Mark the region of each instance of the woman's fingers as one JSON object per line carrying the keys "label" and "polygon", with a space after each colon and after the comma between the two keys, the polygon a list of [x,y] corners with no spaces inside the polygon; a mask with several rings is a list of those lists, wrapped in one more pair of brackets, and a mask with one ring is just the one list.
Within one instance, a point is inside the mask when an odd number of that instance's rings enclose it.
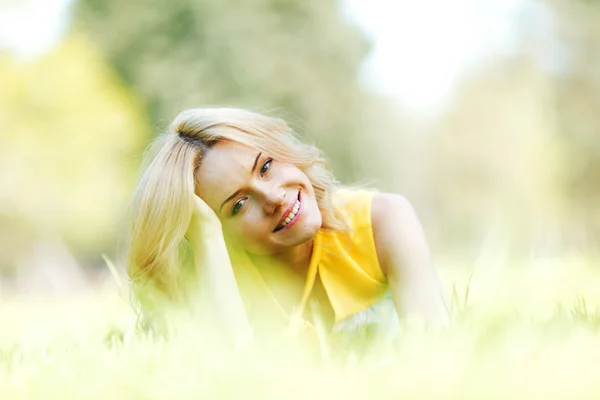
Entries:
{"label": "woman's fingers", "polygon": [[191,241],[196,248],[206,247],[207,241],[222,237],[222,228],[221,223],[214,211],[210,208],[206,202],[196,195],[195,194],[193,199],[194,205],[191,221],[186,233],[187,238]]}
{"label": "woman's fingers", "polygon": [[218,220],[216,213],[212,210],[208,204],[198,196],[194,194],[195,216],[203,220]]}

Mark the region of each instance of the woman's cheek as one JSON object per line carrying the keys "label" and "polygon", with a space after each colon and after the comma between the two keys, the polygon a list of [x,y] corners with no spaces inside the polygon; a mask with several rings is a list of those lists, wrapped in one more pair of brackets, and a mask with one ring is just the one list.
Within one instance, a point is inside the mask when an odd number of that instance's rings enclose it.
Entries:
{"label": "woman's cheek", "polygon": [[233,239],[241,243],[246,243],[254,241],[257,235],[258,231],[258,222],[250,215],[244,215],[234,221],[230,221],[228,224],[224,225],[224,230],[226,234]]}
{"label": "woman's cheek", "polygon": [[233,241],[239,246],[248,252],[254,254],[267,254],[266,248],[269,246],[265,242],[265,236],[259,233],[255,227],[250,229],[245,229],[239,230],[234,233],[230,236]]}

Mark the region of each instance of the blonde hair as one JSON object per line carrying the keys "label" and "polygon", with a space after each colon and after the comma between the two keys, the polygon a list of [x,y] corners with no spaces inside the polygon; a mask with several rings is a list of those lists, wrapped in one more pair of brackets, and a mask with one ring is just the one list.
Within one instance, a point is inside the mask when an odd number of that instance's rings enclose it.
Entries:
{"label": "blonde hair", "polygon": [[238,142],[267,153],[279,161],[292,163],[305,173],[313,186],[318,206],[322,215],[322,230],[347,230],[346,223],[340,212],[333,207],[331,195],[337,184],[320,150],[312,144],[301,142],[284,120],[240,109],[227,108],[186,109],[178,115],[170,125],[168,131],[157,138],[151,145],[145,157],[142,176],[135,192],[131,206],[131,225],[126,246],[126,261],[128,273],[133,285],[134,293],[140,303],[152,302],[150,289],[154,288],[171,299],[179,297],[182,291],[182,274],[188,265],[191,251],[184,237],[193,213],[193,199],[198,170],[205,154],[217,142],[227,140]]}

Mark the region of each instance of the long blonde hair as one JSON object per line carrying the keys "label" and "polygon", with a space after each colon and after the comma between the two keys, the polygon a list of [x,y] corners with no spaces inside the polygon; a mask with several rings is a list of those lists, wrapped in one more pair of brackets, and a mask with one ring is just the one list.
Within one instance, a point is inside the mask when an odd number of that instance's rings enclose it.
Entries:
{"label": "long blonde hair", "polygon": [[170,125],[168,131],[157,138],[151,145],[143,163],[143,174],[136,189],[131,206],[131,224],[126,247],[126,261],[128,274],[132,282],[135,296],[140,303],[151,302],[151,288],[172,299],[180,297],[182,287],[182,274],[189,265],[190,249],[184,237],[193,213],[193,200],[198,169],[206,152],[216,143],[223,140],[230,140],[244,144],[266,153],[279,161],[292,163],[306,174],[314,189],[318,206],[322,215],[322,230],[347,230],[344,219],[333,206],[331,195],[337,184],[320,150],[312,144],[301,142],[284,120],[240,109],[228,108],[188,109],[180,113]]}

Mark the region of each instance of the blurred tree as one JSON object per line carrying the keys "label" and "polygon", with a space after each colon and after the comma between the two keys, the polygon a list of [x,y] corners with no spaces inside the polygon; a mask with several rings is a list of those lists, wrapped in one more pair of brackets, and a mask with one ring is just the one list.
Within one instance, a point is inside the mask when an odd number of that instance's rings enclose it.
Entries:
{"label": "blurred tree", "polygon": [[70,36],[57,48],[40,59],[29,63],[20,63],[6,55],[0,56],[0,143],[0,238],[0,266],[10,267],[38,241],[61,243],[65,241],[78,256],[99,258],[97,253],[113,249],[117,241],[116,233],[129,195],[137,164],[131,161],[132,155],[141,152],[144,135],[148,128],[139,101],[124,89],[121,83],[106,66],[94,45],[80,36]]}
{"label": "blurred tree", "polygon": [[89,33],[102,49],[123,80],[146,99],[151,121],[161,130],[182,109],[196,106],[223,105],[246,107],[259,111],[270,111],[292,122],[302,136],[307,129],[314,141],[326,150],[337,173],[343,178],[352,177],[363,161],[355,156],[364,144],[365,115],[370,99],[357,82],[357,72],[370,47],[357,28],[342,16],[336,0],[309,1],[299,0],[177,0],[163,1],[77,0],[74,13],[75,27]]}
{"label": "blurred tree", "polygon": [[554,220],[557,207],[557,185],[561,162],[556,150],[556,118],[552,115],[553,97],[551,82],[531,59],[519,57],[501,62],[497,60],[462,82],[457,100],[442,121],[433,138],[435,173],[432,179],[434,202],[444,227],[454,234],[446,239],[456,247],[469,243],[479,247],[490,235],[497,235],[499,231],[511,238],[513,244],[523,249],[541,227],[546,228],[549,220]]}
{"label": "blurred tree", "polygon": [[600,216],[597,205],[600,201],[600,96],[600,2],[584,1],[540,0],[537,11],[550,23],[537,25],[525,17],[518,33],[518,46],[511,56],[489,60],[462,80],[455,102],[433,136],[436,153],[432,192],[441,225],[455,234],[449,239],[462,243],[481,243],[490,227],[502,225],[515,243],[530,251],[555,254],[567,248],[586,249],[596,246],[600,233]]}
{"label": "blurred tree", "polygon": [[543,0],[552,12],[554,23],[551,39],[555,48],[562,50],[556,53],[554,64],[560,66],[554,75],[556,91],[556,109],[559,120],[559,133],[566,160],[563,181],[564,204],[568,214],[572,231],[581,232],[574,240],[581,242],[591,242],[598,243],[600,236],[600,214],[598,207],[600,200],[600,122],[600,1],[582,0],[576,1],[554,0]]}

